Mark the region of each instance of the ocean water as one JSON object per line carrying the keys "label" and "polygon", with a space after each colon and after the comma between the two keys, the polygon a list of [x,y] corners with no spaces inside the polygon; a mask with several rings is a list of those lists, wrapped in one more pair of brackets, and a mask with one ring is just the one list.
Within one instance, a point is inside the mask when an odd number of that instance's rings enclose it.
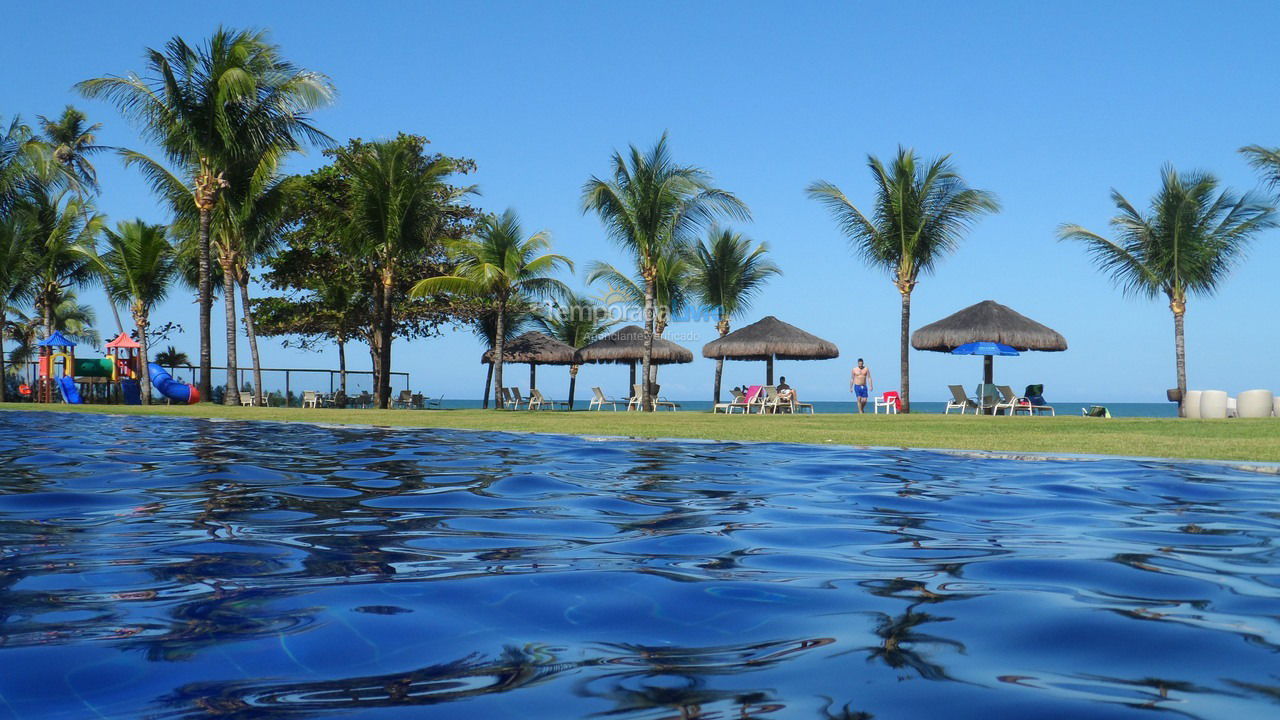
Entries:
{"label": "ocean water", "polygon": [[1211,464],[1122,459],[1064,460],[979,459],[932,451],[623,440],[436,430],[409,430],[0,411],[0,718],[53,720],[95,718],[635,718],[640,719],[867,718],[1274,718],[1280,710],[1280,484],[1274,475]]}
{"label": "ocean water", "polygon": [[[1095,405],[1103,405],[1109,409],[1113,417],[1177,417],[1177,406],[1171,403],[1111,403],[1100,401],[1079,401],[1063,402],[1053,401],[1052,405],[1058,414],[1079,415],[1081,411]],[[847,413],[856,412],[856,405],[852,402],[813,401],[815,413]],[[483,401],[466,399],[443,399],[441,407],[447,409],[480,409]],[[681,411],[711,412],[713,405],[710,401],[678,400]],[[914,413],[944,413],[946,402],[915,402],[912,407]],[[589,389],[586,397],[575,397],[575,409],[585,410],[590,399]],[[866,412],[872,412],[874,408],[869,402]],[[568,396],[552,398],[561,401],[566,401]],[[619,405],[619,411],[625,410],[625,402]],[[606,407],[605,412],[611,411]]]}

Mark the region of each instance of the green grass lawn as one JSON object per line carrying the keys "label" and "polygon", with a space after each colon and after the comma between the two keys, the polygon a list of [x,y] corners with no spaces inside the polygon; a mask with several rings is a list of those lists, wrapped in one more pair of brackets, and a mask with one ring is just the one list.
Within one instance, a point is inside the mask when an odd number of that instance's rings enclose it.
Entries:
{"label": "green grass lawn", "polygon": [[786,442],[1019,452],[1076,453],[1280,462],[1280,419],[1185,420],[1157,418],[1009,417],[921,415],[870,415],[830,414],[790,416],[729,416],[704,413],[552,412],[461,410],[408,411],[258,408],[227,407],[211,405],[150,407],[7,404],[0,404],[0,409],[260,420],[283,422],[312,422],[417,427],[428,427],[641,437],[689,438],[751,442]]}

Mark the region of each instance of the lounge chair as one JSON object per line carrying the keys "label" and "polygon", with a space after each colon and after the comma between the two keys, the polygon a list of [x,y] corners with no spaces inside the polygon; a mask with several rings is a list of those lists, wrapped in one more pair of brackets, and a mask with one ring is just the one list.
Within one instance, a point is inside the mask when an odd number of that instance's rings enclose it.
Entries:
{"label": "lounge chair", "polygon": [[411,409],[425,409],[425,397],[420,393],[414,393],[412,397],[410,405]]}
{"label": "lounge chair", "polygon": [[438,409],[442,407],[443,393],[438,398],[426,398],[425,408],[429,409]]}
{"label": "lounge chair", "polygon": [[1087,408],[1082,408],[1081,411],[1082,416],[1091,417],[1111,418],[1112,417],[1109,411],[1105,406],[1094,405]]}
{"label": "lounge chair", "polygon": [[879,397],[874,399],[873,413],[879,413],[880,408],[884,408],[887,414],[897,414],[900,401],[899,393],[895,391],[886,391]]}
{"label": "lounge chair", "polygon": [[[658,394],[661,386],[656,384],[652,386],[651,399],[651,404],[655,411],[659,408],[664,406],[668,407],[673,411],[679,409],[679,404],[662,397]],[[632,386],[632,396],[627,403],[627,410],[634,408],[640,410],[643,396],[641,384],[636,384]]]}
{"label": "lounge chair", "polygon": [[961,415],[967,410],[972,409],[977,413],[980,407],[976,399],[967,397],[961,385],[948,385],[953,396],[952,400],[948,401],[943,414],[949,414],[952,409],[959,409]]}
{"label": "lounge chair", "polygon": [[608,405],[616,412],[618,401],[610,400],[606,397],[601,387],[591,387],[593,397],[588,406],[588,410],[594,409],[598,411],[603,409],[603,406]]}
{"label": "lounge chair", "polygon": [[522,404],[526,404],[526,409],[530,409],[527,402],[521,393],[518,387],[511,387],[506,389],[510,392],[510,401],[508,407],[513,410],[518,410]]}
{"label": "lounge chair", "polygon": [[[995,386],[1002,397],[997,402],[994,408],[994,413],[999,415],[1002,410],[1006,411],[1006,414],[1012,416],[1020,406],[1024,398],[1017,397],[1010,386]],[[1025,406],[1029,408],[1029,404]]]}
{"label": "lounge chair", "polygon": [[725,403],[717,403],[713,405],[713,414],[722,410],[728,414],[732,414],[734,409],[741,409],[745,415],[750,405],[746,402],[746,395],[740,390],[736,388],[731,390],[734,397],[732,401]]}
{"label": "lounge chair", "polygon": [[365,409],[370,407],[372,403],[372,395],[367,391],[362,391],[353,401],[354,405],[362,409]]}
{"label": "lounge chair", "polygon": [[749,413],[756,409],[757,412],[762,411],[765,397],[764,386],[758,385],[753,385],[748,387],[744,395],[743,400],[746,405],[746,412]]}
{"label": "lounge chair", "polygon": [[1025,387],[1024,396],[1030,406],[1030,413],[1034,415],[1042,413],[1046,411],[1052,416],[1056,416],[1056,412],[1054,408],[1046,404],[1043,395],[1043,384],[1032,384]]}
{"label": "lounge chair", "polygon": [[398,396],[393,401],[391,406],[393,409],[398,407],[408,409],[412,401],[413,394],[410,390],[406,389],[399,392]]}
{"label": "lounge chair", "polygon": [[568,402],[557,402],[547,398],[536,388],[530,389],[530,396],[528,400],[528,409],[533,410],[535,409],[540,410],[548,408],[555,410],[559,406],[563,406],[567,408]]}
{"label": "lounge chair", "polygon": [[303,408],[317,408],[319,403],[319,393],[316,391],[304,391],[303,395],[302,404]]}
{"label": "lounge chair", "polygon": [[999,404],[1001,397],[1000,393],[994,384],[986,383],[980,383],[976,389],[976,394],[979,405],[979,412],[986,414],[994,414],[996,406]]}

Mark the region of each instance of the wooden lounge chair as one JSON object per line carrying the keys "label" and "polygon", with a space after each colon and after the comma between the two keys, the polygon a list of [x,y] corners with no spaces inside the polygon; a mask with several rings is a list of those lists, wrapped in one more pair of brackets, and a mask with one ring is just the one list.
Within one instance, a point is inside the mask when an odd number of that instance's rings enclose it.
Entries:
{"label": "wooden lounge chair", "polygon": [[603,406],[608,405],[616,412],[618,401],[610,400],[606,397],[601,387],[592,387],[593,398],[589,403],[588,410],[594,409],[599,411],[603,409]]}
{"label": "wooden lounge chair", "polygon": [[947,404],[944,410],[944,414],[949,414],[952,409],[959,409],[962,415],[968,409],[973,409],[976,413],[979,409],[979,405],[976,399],[967,397],[961,385],[948,385],[953,397]]}

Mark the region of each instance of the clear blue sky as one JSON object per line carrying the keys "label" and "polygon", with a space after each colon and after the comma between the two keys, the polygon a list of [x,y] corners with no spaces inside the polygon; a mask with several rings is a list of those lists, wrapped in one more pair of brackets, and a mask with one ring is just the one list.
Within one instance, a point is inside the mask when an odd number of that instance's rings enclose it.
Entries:
{"label": "clear blue sky", "polygon": [[[316,115],[318,124],[336,139],[386,137],[403,130],[428,136],[437,151],[476,159],[485,210],[517,209],[529,230],[549,229],[556,249],[584,266],[595,258],[625,264],[595,218],[580,213],[580,188],[589,175],[606,172],[610,151],[633,143],[648,147],[667,129],[677,159],[702,166],[750,205],[755,221],[740,229],[769,245],[786,274],[769,285],[747,322],[770,313],[837,343],[843,355],[836,361],[778,364],[809,399],[846,399],[848,367],[860,355],[875,369],[878,391],[897,387],[899,298],[886,276],[854,259],[825,211],[802,192],[815,179],[833,180],[860,206],[872,200],[866,154],[888,156],[902,143],[928,155],[948,153],[972,185],[997,192],[1005,210],[980,222],[962,245],[913,295],[913,329],[980,300],[995,299],[1064,333],[1071,350],[997,360],[998,379],[1017,385],[1043,381],[1049,399],[1159,401],[1174,382],[1172,319],[1164,302],[1125,298],[1091,266],[1081,248],[1055,241],[1055,227],[1067,221],[1106,231],[1112,186],[1143,207],[1157,187],[1161,164],[1209,171],[1240,192],[1256,187],[1256,176],[1236,150],[1246,144],[1280,145],[1280,88],[1275,81],[1276,3],[856,3],[338,3],[334,2],[85,4],[63,2],[34,5],[3,0],[7,42],[0,46],[0,114],[53,115],[69,102],[88,110],[106,144],[141,148],[137,133],[109,105],[81,100],[70,88],[79,79],[142,69],[142,51],[175,35],[201,40],[218,24],[266,28],[293,62],[330,75],[341,94],[335,106]],[[1262,235],[1216,297],[1191,300],[1187,320],[1189,382],[1194,387],[1279,388],[1280,230]],[[396,344],[395,366],[413,373],[413,388],[450,397],[479,397],[483,380],[479,344],[468,333],[447,332],[443,338]],[[113,218],[167,219],[137,176],[103,157],[101,208]],[[942,400],[949,382],[977,383],[981,360],[913,351],[912,386],[916,400]],[[673,326],[698,359],[691,365],[663,370],[664,396],[706,399],[714,366],[698,350],[716,335],[710,323]],[[266,364],[336,368],[336,353],[302,353],[266,341]],[[196,307],[186,298],[173,298],[159,314],[188,328],[176,344],[195,357]],[[579,384],[623,392],[626,368],[587,366]],[[762,364],[728,363],[727,385],[757,380]],[[549,367],[540,373],[540,387],[563,399],[567,372]],[[290,170],[307,171],[322,160],[316,152],[293,160]],[[99,292],[89,292],[105,328],[111,318]],[[368,368],[367,352],[351,352],[353,367]]]}

